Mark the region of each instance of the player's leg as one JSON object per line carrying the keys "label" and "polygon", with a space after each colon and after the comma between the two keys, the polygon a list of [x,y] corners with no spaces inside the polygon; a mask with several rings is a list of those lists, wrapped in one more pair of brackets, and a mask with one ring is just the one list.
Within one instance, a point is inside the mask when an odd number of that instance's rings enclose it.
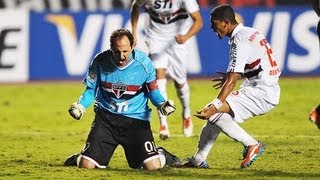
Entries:
{"label": "player's leg", "polygon": [[194,167],[205,168],[209,168],[209,166],[206,160],[209,153],[213,146],[221,131],[219,127],[214,124],[207,121],[207,122],[202,128],[198,142],[198,147],[197,151],[193,156],[193,157],[187,159],[187,161],[182,164],[182,167]]}
{"label": "player's leg", "polygon": [[167,69],[168,73],[174,81],[175,85],[176,93],[180,101],[182,108],[182,127],[183,133],[185,137],[189,137],[192,136],[193,130],[193,123],[191,118],[190,103],[190,92],[189,85],[187,81],[187,73],[186,66],[185,64],[188,57],[187,45],[183,45],[177,44],[172,47],[172,49],[168,54],[170,65]]}
{"label": "player's leg", "polygon": [[182,106],[182,110],[183,124],[182,128],[184,136],[187,137],[188,137],[192,136],[193,130],[193,125],[191,117],[190,104],[190,92],[188,84],[186,80],[184,83],[180,83],[180,84],[176,81],[174,81],[175,85],[176,92]]}
{"label": "player's leg", "polygon": [[78,161],[78,167],[91,169],[94,168],[106,168],[118,144],[116,138],[119,136],[115,126],[119,120],[115,115],[106,112],[102,110],[97,110],[96,113],[95,119],[92,124],[91,129],[84,147],[80,155],[80,159]]}
{"label": "player's leg", "polygon": [[[160,69],[156,69],[157,81],[158,87],[160,91],[160,92],[165,99],[167,99],[167,91],[166,87],[167,83],[166,74],[166,70],[162,68],[158,68]],[[158,116],[160,121],[160,126],[159,137],[164,140],[168,138],[169,138],[170,135],[168,122],[167,121],[167,117],[161,114],[160,111],[157,111]]]}
{"label": "player's leg", "polygon": [[[150,57],[152,60],[156,70],[156,76],[158,87],[160,91],[160,92],[165,99],[167,99],[167,91],[166,87],[167,83],[166,74],[166,68],[168,65],[168,61],[167,54],[165,53],[160,54],[156,53],[154,54],[150,54]],[[160,126],[159,137],[164,140],[168,138],[169,138],[170,135],[169,128],[167,120],[167,117],[163,115],[158,111],[157,112],[160,122]]]}
{"label": "player's leg", "polygon": [[241,143],[244,147],[243,156],[243,160],[240,167],[244,168],[249,167],[256,159],[258,157],[263,153],[265,149],[265,145],[259,142],[253,137],[249,134],[238,124],[254,116],[265,114],[275,107],[275,106],[264,99],[268,97],[265,93],[271,91],[260,91],[258,88],[246,87],[229,95],[226,100],[229,108],[229,114],[225,113],[218,113],[213,116],[216,116],[212,120],[221,130],[225,134],[235,140]]}
{"label": "player's leg", "polygon": [[138,169],[142,167],[147,170],[155,170],[159,169],[163,167],[170,162],[170,157],[172,161],[172,156],[170,156],[170,153],[163,149],[159,150],[155,145],[155,144],[150,125],[149,121],[143,121],[131,118],[124,117],[120,123],[123,136],[120,137],[120,142],[124,149],[126,157],[130,167]]}
{"label": "player's leg", "polygon": [[240,127],[238,123],[236,123],[230,115],[226,113],[222,113],[220,117],[219,115],[219,119],[216,120],[215,125],[219,127],[223,133],[235,140],[241,143],[245,146],[253,145],[258,144],[258,141],[255,139],[250,135],[241,127]]}
{"label": "player's leg", "polygon": [[258,157],[264,152],[265,148],[265,146],[250,135],[241,127],[240,127],[238,123],[236,123],[230,115],[226,113],[221,113],[221,115],[217,117],[220,119],[215,119],[215,123],[221,130],[224,133],[231,138],[243,144],[244,148],[243,155],[243,160],[241,164],[241,168],[245,168],[250,166],[256,159]]}
{"label": "player's leg", "polygon": [[320,105],[317,106],[317,107],[310,112],[309,116],[309,120],[317,125],[317,126],[320,130]]}

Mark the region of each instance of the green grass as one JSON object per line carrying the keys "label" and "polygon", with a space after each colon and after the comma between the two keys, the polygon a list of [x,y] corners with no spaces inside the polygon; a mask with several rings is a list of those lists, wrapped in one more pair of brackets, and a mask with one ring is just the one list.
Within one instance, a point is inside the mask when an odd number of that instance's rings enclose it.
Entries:
{"label": "green grass", "polygon": [[[292,79],[282,78],[280,84],[282,89],[280,104],[271,112],[262,116],[253,118],[240,125],[259,140],[263,141],[267,146],[266,152],[250,167],[244,170],[240,169],[243,148],[240,144],[221,134],[217,141],[208,158],[210,169],[185,169],[169,168],[158,171],[151,172],[129,169],[121,145],[116,151],[107,169],[86,170],[73,167],[63,167],[63,163],[68,156],[81,150],[88,133],[94,114],[91,107],[86,113],[83,119],[79,121],[73,120],[67,112],[69,105],[78,98],[85,87],[79,82],[60,82],[17,84],[0,84],[0,179],[152,179],[228,179],[232,178],[239,179],[316,179],[320,177],[319,169],[320,165],[320,132],[315,125],[308,121],[308,115],[311,109],[320,103],[320,78],[304,78]],[[153,112],[152,123],[152,129],[154,133],[156,144],[164,147],[183,159],[194,154],[197,147],[197,143],[200,131],[205,122],[194,118],[194,136],[190,138],[184,138],[181,134],[181,108],[173,88],[173,84],[170,80],[168,85],[169,95],[177,104],[177,112],[171,115],[168,120],[172,137],[164,142],[158,138],[159,123],[155,112]],[[217,91],[212,88],[210,80],[190,80],[191,96],[191,107],[193,112],[200,108],[216,96]]]}

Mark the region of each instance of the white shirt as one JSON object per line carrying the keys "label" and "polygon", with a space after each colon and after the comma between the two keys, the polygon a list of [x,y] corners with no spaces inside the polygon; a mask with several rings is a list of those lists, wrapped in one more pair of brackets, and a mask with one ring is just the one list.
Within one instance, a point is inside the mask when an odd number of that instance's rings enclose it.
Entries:
{"label": "white shirt", "polygon": [[242,24],[239,24],[234,30],[229,41],[230,47],[229,58],[228,72],[236,72],[241,73],[245,76],[248,83],[255,84],[272,84],[277,82],[281,72],[277,65],[277,58],[266,39],[260,32],[253,28],[243,26]]}
{"label": "white shirt", "polygon": [[147,24],[146,32],[147,36],[152,37],[167,38],[171,36],[174,36],[178,34],[185,34],[189,29],[193,22],[189,15],[194,12],[199,11],[199,6],[195,0],[170,0],[166,1],[162,0],[135,0],[137,5],[141,6],[145,4],[147,13],[149,14],[149,18]]}
{"label": "white shirt", "polygon": [[233,31],[229,41],[230,46],[229,57],[229,63],[228,67],[227,72],[235,72],[243,74],[246,78],[241,86],[255,86],[258,88],[260,88],[268,94],[266,98],[269,102],[274,103],[278,102],[280,94],[280,89],[278,85],[278,80],[281,73],[280,69],[277,65],[277,58],[276,53],[272,50],[270,45],[262,34],[254,28],[246,27],[239,23]]}

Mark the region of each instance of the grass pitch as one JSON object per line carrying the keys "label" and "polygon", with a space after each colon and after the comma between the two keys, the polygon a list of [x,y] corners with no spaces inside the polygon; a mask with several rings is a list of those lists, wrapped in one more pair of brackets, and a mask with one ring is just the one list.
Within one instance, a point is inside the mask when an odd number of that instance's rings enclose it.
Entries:
{"label": "grass pitch", "polygon": [[[127,164],[122,147],[118,147],[107,169],[86,170],[73,167],[64,167],[63,163],[68,156],[81,150],[87,136],[94,114],[91,106],[81,121],[72,120],[67,111],[70,104],[78,99],[85,87],[79,82],[60,82],[17,84],[0,84],[0,175],[0,179],[231,179],[320,179],[319,169],[320,165],[320,132],[314,124],[308,121],[309,111],[320,103],[320,78],[281,78],[280,83],[282,89],[280,104],[268,114],[250,119],[241,125],[252,135],[267,145],[265,153],[250,167],[246,169],[240,169],[243,148],[240,143],[235,142],[223,134],[221,134],[210,153],[208,160],[211,169],[185,169],[169,168],[158,171],[150,172],[130,169]],[[175,93],[173,83],[169,81],[168,88],[170,98],[174,99],[177,105],[177,111],[168,118],[172,137],[165,141],[160,140],[158,136],[159,123],[154,110],[152,118],[152,128],[154,133],[156,144],[164,147],[178,156],[182,159],[189,157],[195,153],[200,131],[205,122],[194,118],[194,136],[190,138],[183,138],[182,132],[181,107]],[[193,112],[205,105],[216,96],[218,91],[213,89],[210,80],[190,80],[191,98],[191,107]]]}

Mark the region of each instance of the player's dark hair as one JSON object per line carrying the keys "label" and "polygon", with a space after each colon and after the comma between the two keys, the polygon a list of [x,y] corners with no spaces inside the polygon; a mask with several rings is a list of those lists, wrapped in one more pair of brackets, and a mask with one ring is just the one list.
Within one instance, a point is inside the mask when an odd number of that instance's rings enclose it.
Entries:
{"label": "player's dark hair", "polygon": [[237,24],[237,22],[235,18],[235,14],[233,9],[230,5],[226,4],[222,4],[218,6],[217,6],[212,10],[210,16],[211,14],[211,21],[214,20],[218,20],[223,21],[227,20],[232,24]]}
{"label": "player's dark hair", "polygon": [[125,36],[129,39],[130,43],[131,48],[132,47],[134,42],[134,39],[132,34],[128,29],[120,28],[122,29],[118,29],[114,31],[113,31],[110,37],[110,46],[113,50],[114,46],[114,44],[117,38],[124,36]]}

